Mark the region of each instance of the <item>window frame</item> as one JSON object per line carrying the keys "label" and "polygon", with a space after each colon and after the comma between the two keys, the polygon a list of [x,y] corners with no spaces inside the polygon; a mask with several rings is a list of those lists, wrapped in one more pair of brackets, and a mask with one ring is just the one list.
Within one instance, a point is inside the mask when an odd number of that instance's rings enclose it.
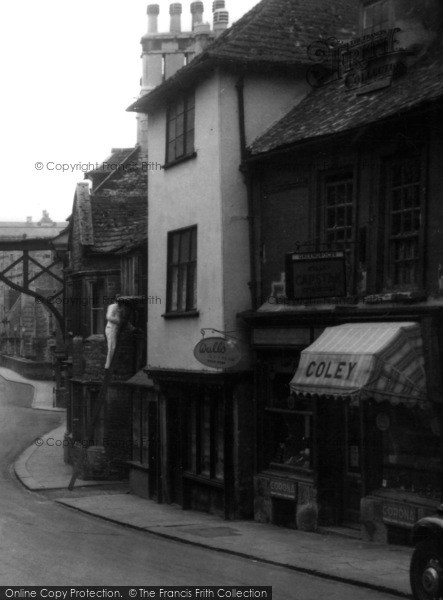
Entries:
{"label": "window frame", "polygon": [[146,256],[140,252],[135,252],[135,253],[123,256],[121,259],[121,286],[122,294],[127,295],[147,295],[147,265]]}
{"label": "window frame", "polygon": [[[384,192],[381,198],[385,208],[384,221],[385,226],[384,249],[385,262],[383,272],[383,290],[387,292],[392,291],[418,291],[424,288],[425,279],[424,246],[426,203],[426,189],[425,180],[426,174],[425,153],[420,151],[388,157],[382,164],[382,175]],[[415,261],[416,265],[416,275],[414,281],[404,282],[405,273],[403,269],[400,275],[400,282],[395,273],[395,247],[398,242],[411,240],[416,238],[416,258],[404,258],[396,263]],[[400,210],[393,211],[393,198],[395,190],[402,191],[413,186],[417,186],[419,201],[419,205]],[[395,166],[401,166],[410,161],[416,161],[419,169],[419,178],[416,182],[404,183],[402,174],[402,184],[393,186],[393,171]],[[419,209],[419,226],[414,232],[402,231],[397,234],[393,234],[393,213],[400,216],[400,221],[404,223],[406,213]]]}
{"label": "window frame", "polygon": [[[89,294],[89,317],[88,321],[89,327],[89,335],[102,335],[105,331],[105,306],[104,302],[105,288],[105,278],[98,278],[93,280],[88,280]],[[97,307],[94,303],[94,286],[98,286],[99,293],[98,296],[99,303],[98,301]],[[99,323],[101,317],[101,326],[95,328],[95,316],[97,316],[97,324]]]}
{"label": "window frame", "polygon": [[[326,244],[333,246],[335,250],[348,251],[344,246],[353,244],[354,238],[354,225],[355,209],[354,190],[355,186],[353,173],[351,171],[347,172],[344,171],[339,173],[325,177],[324,182],[323,222],[323,232]],[[347,187],[351,185],[350,197],[350,201],[332,204],[328,204],[328,190],[334,187],[343,186]],[[341,207],[344,211],[345,220],[344,225],[336,226],[337,216]],[[329,215],[333,211],[335,224],[333,228],[329,226]],[[336,234],[340,231],[344,231],[345,235],[343,240],[338,240]],[[345,192],[347,200],[349,198],[347,189]],[[349,239],[346,235],[347,231],[351,233]],[[347,214],[350,208],[350,218]],[[334,239],[330,239],[330,235],[334,236]]]}
{"label": "window frame", "polygon": [[[166,129],[165,152],[165,168],[196,156],[195,149],[195,92],[192,90],[184,93],[168,104],[166,111]],[[182,151],[177,147],[177,142],[181,137]],[[183,107],[183,112],[177,112],[181,104]],[[174,133],[171,131],[173,126],[175,129]]]}
{"label": "window frame", "polygon": [[[197,225],[196,225],[167,232],[167,288],[166,293],[167,299],[165,316],[198,315],[197,306],[197,254],[198,250]],[[184,260],[181,254],[182,250],[182,240],[189,233],[188,259]],[[178,255],[177,260],[174,260],[174,241],[178,236]],[[177,279],[176,288],[174,291],[174,274],[177,273]],[[183,307],[183,292],[185,296],[185,302]],[[188,274],[193,273],[191,278]]]}
{"label": "window frame", "polygon": [[193,477],[198,477],[216,483],[223,484],[225,479],[224,467],[226,458],[225,445],[225,403],[222,395],[206,392],[189,400],[187,411],[186,444],[185,461],[187,474]]}
{"label": "window frame", "polygon": [[[319,201],[318,228],[318,238],[322,241],[320,250],[343,251],[345,258],[346,286],[346,294],[353,296],[356,292],[357,243],[356,245],[357,235],[358,211],[357,195],[358,179],[357,171],[354,164],[345,164],[339,168],[325,171],[321,173],[321,189]],[[346,203],[351,205],[350,223],[342,228],[350,230],[350,239],[338,240],[329,241],[328,237],[328,229],[332,230],[334,228],[328,228],[328,187],[337,184],[342,184],[347,182],[351,182],[351,203]]]}

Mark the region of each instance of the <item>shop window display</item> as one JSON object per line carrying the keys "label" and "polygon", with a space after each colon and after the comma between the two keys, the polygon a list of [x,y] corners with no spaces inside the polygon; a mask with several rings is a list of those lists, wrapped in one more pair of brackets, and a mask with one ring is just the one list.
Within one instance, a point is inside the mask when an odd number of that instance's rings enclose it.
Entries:
{"label": "shop window display", "polygon": [[377,429],[381,432],[383,455],[383,464],[382,487],[388,489],[399,490],[414,493],[421,497],[440,500],[441,493],[440,470],[441,435],[438,417],[431,409],[423,409],[417,406],[412,408],[404,405],[393,406],[386,402],[379,405],[376,420]]}
{"label": "shop window display", "polygon": [[271,379],[270,394],[266,411],[268,413],[266,437],[268,441],[266,458],[269,465],[277,465],[292,468],[312,469],[312,400],[297,397],[289,393],[288,374],[275,373]]}
{"label": "shop window display", "polygon": [[187,417],[187,430],[186,445],[187,461],[186,470],[191,474],[213,480],[223,481],[224,475],[224,405],[222,399],[213,397],[207,394],[190,400]]}

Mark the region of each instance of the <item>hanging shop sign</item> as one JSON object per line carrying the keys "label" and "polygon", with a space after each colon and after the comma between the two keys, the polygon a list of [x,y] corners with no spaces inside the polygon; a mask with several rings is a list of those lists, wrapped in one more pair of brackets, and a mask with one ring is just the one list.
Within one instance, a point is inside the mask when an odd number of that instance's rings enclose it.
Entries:
{"label": "hanging shop sign", "polygon": [[401,28],[394,28],[387,30],[382,30],[343,42],[333,37],[315,41],[308,46],[308,57],[313,63],[307,70],[307,82],[314,87],[319,87],[330,84],[342,78],[347,89],[355,89],[357,93],[368,93],[391,85],[392,81],[406,73],[407,69],[407,53],[401,46],[396,34],[401,32]]}
{"label": "hanging shop sign", "polygon": [[209,367],[222,369],[231,368],[237,365],[241,360],[242,356],[235,339],[226,339],[218,337],[209,337],[199,341],[194,348],[194,357],[202,364]]}
{"label": "hanging shop sign", "polygon": [[292,253],[286,254],[286,293],[289,299],[295,300],[321,298],[344,297],[346,293],[345,260],[344,252],[329,252],[307,253]]}

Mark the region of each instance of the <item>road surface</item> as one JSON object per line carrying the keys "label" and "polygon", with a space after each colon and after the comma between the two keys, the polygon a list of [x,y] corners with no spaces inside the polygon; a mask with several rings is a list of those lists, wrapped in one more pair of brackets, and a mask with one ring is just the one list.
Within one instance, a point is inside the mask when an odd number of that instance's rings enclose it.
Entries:
{"label": "road surface", "polygon": [[25,489],[15,477],[12,468],[13,461],[37,437],[58,426],[64,417],[63,413],[33,410],[24,401],[11,399],[7,401],[0,385],[0,583],[7,586],[118,585],[142,586],[197,585],[244,586],[273,585],[273,600],[371,600],[395,598],[386,594],[310,576],[293,571],[172,541],[103,521],[56,504],[52,499]]}

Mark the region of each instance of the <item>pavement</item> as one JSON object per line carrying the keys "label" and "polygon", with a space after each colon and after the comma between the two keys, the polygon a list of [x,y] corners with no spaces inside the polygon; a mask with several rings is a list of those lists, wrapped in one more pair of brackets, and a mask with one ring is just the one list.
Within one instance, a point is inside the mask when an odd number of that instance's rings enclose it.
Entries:
{"label": "pavement", "polygon": [[[218,517],[195,511],[184,510],[174,505],[159,504],[130,494],[127,482],[77,481],[72,493],[67,489],[73,469],[63,461],[63,444],[65,427],[61,426],[39,439],[18,458],[14,466],[16,475],[29,490],[50,493],[56,502],[70,508],[119,524],[166,538],[283,567],[337,581],[344,582],[404,597],[410,597],[409,564],[412,548],[365,542],[354,538],[332,533],[310,533],[246,520],[226,521]],[[36,387],[34,409],[55,410],[52,406],[52,392],[45,398],[48,382],[25,382]],[[12,372],[5,374],[6,369],[0,368],[0,377],[21,377]],[[24,383],[24,377],[17,383]]]}

